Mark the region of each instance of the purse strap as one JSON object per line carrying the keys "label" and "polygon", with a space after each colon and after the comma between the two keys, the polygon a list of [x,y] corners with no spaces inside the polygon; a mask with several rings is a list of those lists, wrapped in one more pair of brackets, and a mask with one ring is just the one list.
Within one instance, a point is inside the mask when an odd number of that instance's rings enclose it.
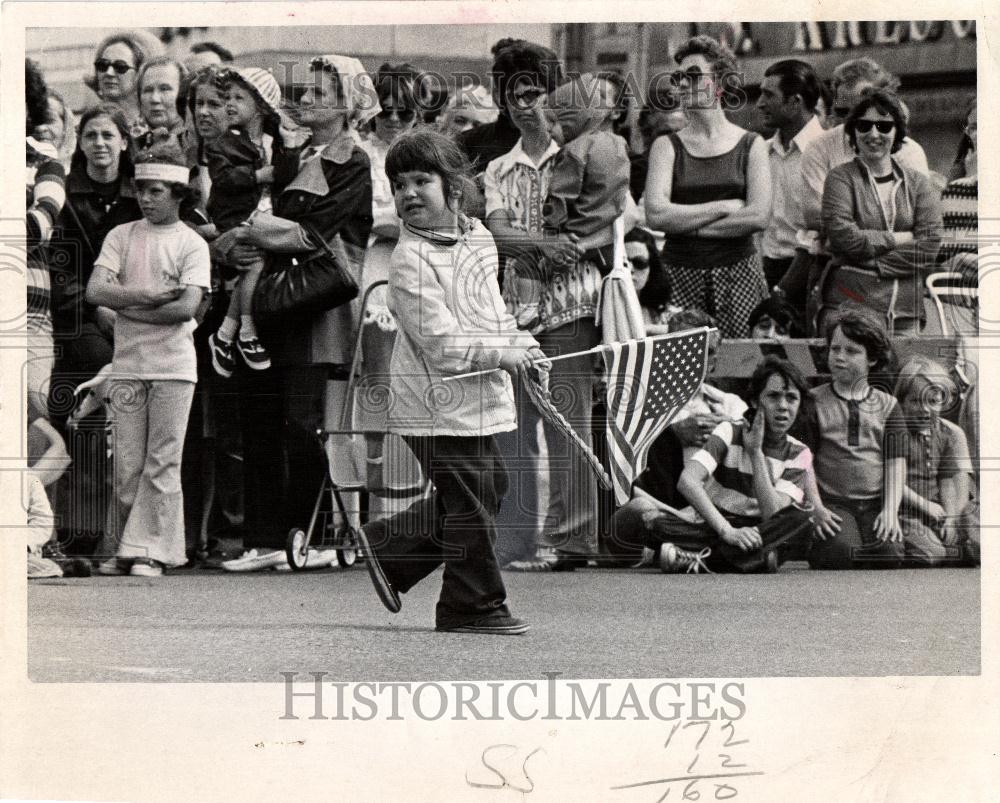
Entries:
{"label": "purse strap", "polygon": [[333,239],[332,244],[323,237],[312,225],[300,223],[299,225],[305,230],[310,240],[318,243],[317,247],[317,251],[324,252],[330,257],[341,264],[345,269],[349,267],[351,263],[340,235],[336,234]]}

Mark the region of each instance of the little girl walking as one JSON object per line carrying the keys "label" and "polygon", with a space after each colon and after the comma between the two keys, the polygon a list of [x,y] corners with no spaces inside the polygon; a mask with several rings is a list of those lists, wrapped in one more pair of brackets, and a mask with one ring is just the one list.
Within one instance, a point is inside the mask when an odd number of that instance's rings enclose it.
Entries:
{"label": "little girl walking", "polygon": [[[209,216],[220,233],[241,225],[251,225],[249,219],[259,212],[271,212],[270,189],[274,176],[272,161],[273,150],[283,146],[279,133],[281,93],[278,83],[268,71],[258,68],[237,68],[223,73],[220,78],[223,84],[230,130],[206,147],[206,159],[211,180],[211,191],[207,206]],[[252,302],[255,288],[263,266],[262,259],[242,273],[232,293],[225,319],[219,329],[209,340],[213,365],[217,373],[226,378],[231,376],[235,367],[233,343],[249,368],[263,371],[271,366],[269,355],[258,338],[252,315]]]}
{"label": "little girl walking", "polygon": [[[400,596],[444,563],[443,583],[436,610],[436,626],[439,631],[517,635],[528,631],[528,624],[511,616],[505,603],[506,592],[494,550],[496,537],[495,518],[510,483],[494,435],[516,427],[511,379],[494,368],[512,374],[545,357],[530,334],[519,330],[500,297],[497,253],[492,236],[482,224],[457,212],[469,165],[456,145],[442,134],[425,129],[400,136],[387,152],[386,171],[393,188],[395,206],[403,225],[391,262],[388,306],[399,324],[390,365],[392,406],[389,413],[389,430],[403,436],[435,488],[434,494],[393,517],[366,524],[360,538],[370,575],[383,604],[393,613],[401,609]],[[445,376],[488,370],[484,375],[443,382]]]}

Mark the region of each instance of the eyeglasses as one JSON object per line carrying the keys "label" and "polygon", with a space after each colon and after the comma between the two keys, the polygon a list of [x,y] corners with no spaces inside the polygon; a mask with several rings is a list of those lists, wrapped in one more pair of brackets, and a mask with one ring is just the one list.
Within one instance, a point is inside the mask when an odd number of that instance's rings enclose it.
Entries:
{"label": "eyeglasses", "polygon": [[692,66],[684,70],[677,70],[671,74],[671,82],[675,85],[680,85],[686,79],[692,84],[696,83],[699,79],[707,75],[711,75],[711,73],[704,73],[698,66]]}
{"label": "eyeglasses", "polygon": [[133,66],[122,60],[111,61],[107,59],[101,59],[95,60],[94,65],[96,73],[105,73],[109,67],[113,69],[116,74],[123,75],[134,69]]}
{"label": "eyeglasses", "polygon": [[383,108],[379,111],[377,116],[381,119],[388,120],[395,114],[401,123],[407,123],[413,120],[416,114],[415,110],[407,109],[402,109],[392,107],[388,108]]}
{"label": "eyeglasses", "polygon": [[873,127],[881,134],[888,134],[894,129],[895,123],[891,121],[876,121],[868,119],[860,119],[855,122],[855,127],[856,131],[863,134],[871,131]]}
{"label": "eyeglasses", "polygon": [[644,270],[649,268],[649,260],[641,257],[628,258],[631,265],[632,270],[639,271]]}
{"label": "eyeglasses", "polygon": [[842,118],[846,118],[850,112],[851,107],[845,106],[834,106],[832,109],[832,113],[837,117]]}

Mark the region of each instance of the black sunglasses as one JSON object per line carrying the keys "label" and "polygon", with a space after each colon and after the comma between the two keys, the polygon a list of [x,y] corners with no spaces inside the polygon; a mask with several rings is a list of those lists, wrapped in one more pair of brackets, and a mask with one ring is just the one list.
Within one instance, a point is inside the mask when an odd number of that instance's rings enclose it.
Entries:
{"label": "black sunglasses", "polygon": [[851,108],[846,106],[835,106],[831,109],[834,115],[840,118],[846,118],[850,112]]}
{"label": "black sunglasses", "polygon": [[650,264],[648,260],[640,257],[635,257],[633,258],[629,258],[629,261],[633,270],[644,270],[648,268]]}
{"label": "black sunglasses", "polygon": [[416,114],[414,110],[409,109],[389,108],[382,108],[378,113],[378,117],[382,119],[390,119],[393,113],[395,113],[400,121],[401,122],[406,123],[413,120]]}
{"label": "black sunglasses", "polygon": [[123,75],[136,68],[122,60],[111,61],[107,59],[101,59],[95,60],[94,67],[97,73],[105,73],[110,66],[116,74]]}
{"label": "black sunglasses", "polygon": [[855,122],[855,128],[858,133],[869,133],[873,127],[881,134],[888,134],[894,129],[895,123],[891,121],[876,121],[868,119],[860,119]]}
{"label": "black sunglasses", "polygon": [[704,73],[699,67],[693,66],[683,70],[676,70],[671,75],[671,82],[675,85],[680,85],[686,78],[691,84],[695,83],[701,78],[706,75],[711,75],[711,73]]}

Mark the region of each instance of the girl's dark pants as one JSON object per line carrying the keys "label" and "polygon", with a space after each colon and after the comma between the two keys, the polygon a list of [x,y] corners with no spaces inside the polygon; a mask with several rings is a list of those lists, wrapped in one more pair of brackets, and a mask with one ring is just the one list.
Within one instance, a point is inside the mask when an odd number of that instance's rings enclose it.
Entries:
{"label": "girl's dark pants", "polygon": [[496,539],[495,517],[508,487],[508,476],[494,436],[443,436],[423,437],[405,436],[405,440],[417,458],[425,475],[435,487],[432,494],[392,517],[365,524],[364,530],[391,585],[399,592],[406,592],[444,563],[443,583],[436,609],[437,627],[455,627],[488,616],[507,616],[509,612],[505,604],[506,592],[494,550]]}

